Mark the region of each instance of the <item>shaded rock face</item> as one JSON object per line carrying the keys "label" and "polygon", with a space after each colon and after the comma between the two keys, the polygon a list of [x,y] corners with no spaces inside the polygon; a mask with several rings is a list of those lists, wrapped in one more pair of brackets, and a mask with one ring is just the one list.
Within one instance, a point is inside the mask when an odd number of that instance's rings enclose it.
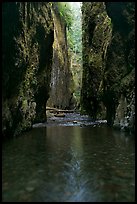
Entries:
{"label": "shaded rock face", "polygon": [[2,47],[3,51],[2,56],[3,63],[2,90],[2,125],[3,135],[9,136],[18,135],[22,131],[27,129],[31,127],[32,123],[37,121],[41,122],[46,120],[46,109],[45,111],[46,102],[49,96],[49,88],[51,71],[52,55],[52,46],[54,38],[53,27],[53,22],[51,14],[50,3],[40,2],[13,2],[11,3],[3,3],[2,8],[2,40],[3,42]]}
{"label": "shaded rock face", "polygon": [[104,95],[109,98],[112,93],[114,99],[109,102],[105,101],[108,110],[112,110],[112,106],[114,106],[114,110],[107,114],[108,123],[120,128],[123,129],[134,131],[135,123],[135,2],[110,2],[106,3],[106,7],[108,14],[111,18],[113,25],[113,31],[111,43],[108,50],[107,55],[107,59],[105,76],[104,81],[104,88],[105,86]]}
{"label": "shaded rock face", "polygon": [[[135,110],[135,63],[135,41],[134,37],[135,33],[135,2],[109,2],[105,3],[101,2],[90,2],[88,3],[83,3],[82,10],[83,8],[83,78],[83,83],[81,99],[82,107],[88,113],[94,118],[103,117],[106,115],[108,125],[113,125],[125,129],[133,130],[135,125],[134,126]],[[103,17],[112,20],[107,21],[105,25],[107,24],[106,29],[103,24],[104,20],[97,21],[97,16],[102,13]],[[104,53],[100,52],[100,47],[106,42],[107,45]],[[97,58],[94,57],[98,54]]]}
{"label": "shaded rock face", "polygon": [[105,8],[105,4],[102,2],[83,2],[82,9],[82,26],[83,34],[82,38],[83,48],[83,77],[82,81],[81,102],[81,106],[82,112],[86,112],[91,115],[95,120],[97,116],[101,111],[103,108],[105,114],[106,111],[104,109],[103,103],[101,103],[102,99],[103,89],[103,78],[106,62],[106,55],[108,47],[110,43],[111,38],[112,34],[111,20],[108,16]]}
{"label": "shaded rock face", "polygon": [[72,86],[72,75],[70,71],[70,64],[68,54],[67,40],[66,33],[66,26],[60,14],[57,6],[56,3],[54,3],[52,11],[54,23],[54,35],[53,54],[53,60],[51,76],[51,81],[50,85],[51,89],[50,93],[50,97],[47,103],[48,106],[65,109],[67,109],[71,108],[72,104],[72,96],[73,94],[71,86]]}

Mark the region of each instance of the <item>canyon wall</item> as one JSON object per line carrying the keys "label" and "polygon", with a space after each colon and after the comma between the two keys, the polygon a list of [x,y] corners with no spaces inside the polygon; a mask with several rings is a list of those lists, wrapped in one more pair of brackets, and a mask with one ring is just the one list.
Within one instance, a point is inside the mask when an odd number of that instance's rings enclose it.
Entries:
{"label": "canyon wall", "polygon": [[106,53],[112,37],[112,31],[111,20],[108,16],[106,11],[105,4],[102,2],[83,2],[82,9],[82,27],[83,33],[82,33],[83,55],[83,76],[82,80],[81,103],[81,109],[82,113],[87,113],[93,117],[93,120],[97,118],[100,113],[101,117],[105,117],[106,111],[102,101],[103,89],[103,78],[106,65]]}
{"label": "canyon wall", "polygon": [[83,40],[83,82],[81,94],[81,111],[89,114],[95,119],[100,118],[107,119],[108,125],[117,127],[123,129],[134,131],[135,125],[135,2],[130,2],[83,2],[82,9]]}
{"label": "canyon wall", "polygon": [[51,76],[51,70],[53,50],[52,45],[54,40],[53,19],[51,13],[51,4],[44,2],[6,2],[2,4],[2,129],[3,135],[8,137],[17,135],[21,132],[31,127],[33,122],[42,122],[46,120],[46,102],[49,96],[49,88]]}
{"label": "canyon wall", "polygon": [[[127,130],[134,131],[135,129],[135,2],[111,2],[106,4],[107,12],[111,19],[113,24],[113,31],[111,43],[107,55],[107,60],[105,76],[104,82],[105,88],[104,94],[106,99],[111,97],[111,100],[105,101],[108,111],[107,118],[111,125],[111,123],[116,127]],[[112,104],[114,104],[114,111],[112,111]]]}
{"label": "canyon wall", "polygon": [[51,79],[50,88],[51,88],[50,92],[50,96],[48,101],[47,104],[49,106],[58,108],[67,109],[71,108],[73,105],[73,90],[72,75],[70,69],[70,62],[68,54],[68,49],[66,32],[66,25],[64,20],[60,13],[60,12],[56,3],[54,3],[52,8],[52,12],[54,24],[54,34],[53,53],[53,62],[52,66]]}

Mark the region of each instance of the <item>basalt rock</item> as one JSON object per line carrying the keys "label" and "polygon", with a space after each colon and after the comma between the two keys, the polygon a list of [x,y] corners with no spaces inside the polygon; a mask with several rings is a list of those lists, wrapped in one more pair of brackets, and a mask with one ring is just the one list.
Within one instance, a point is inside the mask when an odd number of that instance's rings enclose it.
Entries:
{"label": "basalt rock", "polygon": [[72,75],[70,69],[70,64],[69,60],[68,51],[66,31],[66,25],[59,11],[58,7],[56,3],[54,3],[52,9],[53,18],[54,24],[54,35],[53,54],[53,60],[51,76],[51,80],[50,87],[51,87],[49,101],[48,99],[47,105],[53,107],[59,108],[66,109],[72,108],[73,102],[72,98],[73,94],[72,87]]}
{"label": "basalt rock", "polygon": [[104,2],[83,2],[82,9],[82,24],[83,34],[82,38],[83,48],[83,77],[82,81],[81,102],[81,106],[82,112],[85,112],[92,116],[95,120],[97,118],[98,114],[100,114],[104,108],[102,101],[103,87],[103,79],[106,62],[106,56],[107,50],[111,40],[112,33],[112,29],[111,20],[108,16],[106,11],[105,4]]}
{"label": "basalt rock", "polygon": [[81,100],[82,110],[89,114],[94,118],[102,118],[106,117],[108,125],[113,125],[122,129],[134,131],[135,123],[135,2],[83,2],[82,8],[83,32],[83,82],[81,96]]}
{"label": "basalt rock", "polygon": [[51,74],[52,52],[52,46],[54,38],[53,27],[53,21],[51,13],[50,3],[42,2],[11,2],[7,3],[2,3],[2,38],[3,42],[2,47],[3,51],[2,56],[3,63],[2,94],[2,125],[3,135],[10,136],[17,135],[21,132],[31,127],[33,122],[36,121],[40,122],[46,120],[46,102],[49,96],[49,87]]}
{"label": "basalt rock", "polygon": [[[105,73],[104,78],[104,102],[108,110],[107,119],[108,123],[125,130],[134,131],[135,129],[135,2],[107,2],[106,5],[107,12],[111,19],[113,24],[113,30],[111,43],[108,50],[107,55],[107,60]],[[105,100],[105,98],[111,98],[111,100]]]}

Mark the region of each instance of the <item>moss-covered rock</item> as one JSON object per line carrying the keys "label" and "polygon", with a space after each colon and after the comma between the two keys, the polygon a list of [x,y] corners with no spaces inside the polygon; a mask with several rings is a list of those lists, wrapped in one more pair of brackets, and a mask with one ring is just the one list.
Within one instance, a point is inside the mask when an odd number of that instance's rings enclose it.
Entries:
{"label": "moss-covered rock", "polygon": [[2,100],[3,132],[4,135],[9,136],[18,135],[22,131],[30,128],[34,121],[45,121],[46,117],[46,112],[45,108],[46,104],[49,94],[49,88],[51,71],[52,55],[52,46],[54,37],[53,28],[53,22],[51,12],[51,8],[50,3],[40,2],[23,2],[25,3],[17,2],[7,3],[2,3],[2,26],[3,54],[2,52],[3,61],[2,96]]}
{"label": "moss-covered rock", "polygon": [[82,112],[86,112],[92,116],[94,118],[96,118],[99,113],[100,113],[102,109],[102,105],[101,100],[103,89],[103,77],[105,66],[107,49],[111,39],[112,31],[111,19],[108,16],[105,8],[105,4],[102,2],[83,2],[82,7],[82,26],[83,34],[82,32],[83,38],[82,36],[83,50],[83,77],[82,81],[81,102],[81,110]]}
{"label": "moss-covered rock", "polygon": [[72,88],[72,75],[70,69],[70,64],[69,60],[67,42],[66,29],[66,25],[64,20],[60,13],[58,8],[58,4],[54,3],[52,11],[54,24],[54,35],[53,54],[53,60],[51,78],[51,84],[50,82],[51,87],[50,96],[48,102],[47,101],[48,106],[60,108],[65,109],[67,109],[71,108],[72,102],[73,89]]}
{"label": "moss-covered rock", "polygon": [[[115,108],[107,115],[108,123],[121,128],[126,127],[125,129],[129,129],[133,131],[134,127],[135,101],[134,97],[135,83],[135,15],[135,2],[107,2],[106,5],[107,12],[111,19],[113,24],[113,30],[111,43],[108,50],[107,55],[107,60],[104,78],[104,95],[110,97],[110,91],[113,96],[113,100],[109,101],[105,100],[105,96],[104,98],[107,109],[112,110],[112,106]],[[123,107],[124,109],[124,115],[123,112]]]}
{"label": "moss-covered rock", "polygon": [[89,114],[94,118],[102,117],[106,117],[108,125],[113,125],[123,129],[126,129],[134,131],[135,123],[135,51],[135,2],[84,2],[82,6],[83,32],[83,82],[81,96],[81,100],[82,110]]}

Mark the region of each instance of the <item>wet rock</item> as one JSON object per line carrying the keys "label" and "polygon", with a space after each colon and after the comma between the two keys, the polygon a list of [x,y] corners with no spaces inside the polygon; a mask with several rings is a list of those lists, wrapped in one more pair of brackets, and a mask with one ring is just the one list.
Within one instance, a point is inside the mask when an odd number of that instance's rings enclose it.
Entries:
{"label": "wet rock", "polygon": [[2,85],[3,89],[2,94],[2,98],[3,108],[2,113],[3,121],[2,128],[4,136],[15,136],[26,130],[31,128],[34,121],[41,122],[46,120],[46,114],[45,105],[49,96],[49,89],[51,69],[52,54],[53,50],[52,46],[54,38],[53,33],[53,21],[51,13],[51,4],[47,2],[14,2],[12,3],[8,2],[2,6],[2,21],[3,27],[2,31],[3,43],[3,74]]}
{"label": "wet rock", "polygon": [[63,113],[57,113],[53,115],[56,117],[65,117],[65,114]]}
{"label": "wet rock", "polygon": [[73,121],[74,124],[78,123],[78,121]]}
{"label": "wet rock", "polygon": [[54,34],[53,53],[53,59],[51,77],[51,85],[50,96],[48,100],[47,105],[53,107],[57,107],[63,109],[70,107],[72,101],[73,95],[71,88],[72,86],[72,80],[73,82],[72,75],[70,69],[70,65],[68,52],[68,48],[67,43],[68,45],[67,38],[67,34],[66,25],[58,9],[58,3],[54,3],[52,11],[54,24]]}
{"label": "wet rock", "polygon": [[106,118],[108,126],[114,126],[123,130],[135,132],[135,14],[135,2],[119,2],[121,3],[113,2],[83,2],[82,6],[83,30],[83,77],[81,97],[81,112],[91,115],[94,119],[99,118]]}
{"label": "wet rock", "polygon": [[34,124],[33,123],[32,128],[45,127],[46,127],[47,123],[36,123],[38,124]]}
{"label": "wet rock", "polygon": [[31,186],[27,186],[29,187],[26,187],[26,191],[30,192],[34,191],[35,188]]}
{"label": "wet rock", "polygon": [[91,115],[95,120],[98,114],[98,109],[102,110],[100,112],[102,116],[102,118],[105,117],[106,112],[105,108],[103,104],[100,100],[102,94],[103,88],[103,75],[105,68],[106,55],[108,47],[110,43],[112,34],[111,20],[107,14],[104,2],[83,2],[82,7],[82,16],[83,38],[83,79],[82,83],[81,102],[81,107],[82,105],[81,111]]}

